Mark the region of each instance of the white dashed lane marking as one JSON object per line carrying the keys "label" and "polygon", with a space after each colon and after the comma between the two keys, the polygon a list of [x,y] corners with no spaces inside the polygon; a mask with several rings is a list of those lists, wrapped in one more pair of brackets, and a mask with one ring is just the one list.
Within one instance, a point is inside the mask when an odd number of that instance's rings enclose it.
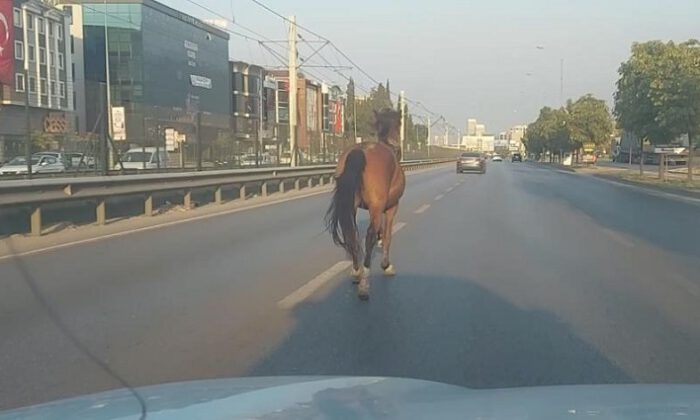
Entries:
{"label": "white dashed lane marking", "polygon": [[421,214],[430,208],[431,205],[429,204],[424,204],[414,211],[415,214]]}

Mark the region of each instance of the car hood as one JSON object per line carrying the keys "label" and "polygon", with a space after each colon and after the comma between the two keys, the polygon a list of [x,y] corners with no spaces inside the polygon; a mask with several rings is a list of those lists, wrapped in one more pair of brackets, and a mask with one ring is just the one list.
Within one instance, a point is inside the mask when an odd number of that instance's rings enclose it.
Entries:
{"label": "car hood", "polygon": [[[349,418],[368,419],[422,419],[427,418],[454,419],[556,419],[579,416],[601,419],[655,419],[700,418],[700,385],[611,385],[542,387],[487,390],[473,390],[451,385],[419,380],[377,377],[259,377],[253,378],[195,381],[137,388],[147,407],[148,419],[341,419]],[[138,419],[141,412],[138,402],[126,388],[112,391],[54,402],[0,413],[0,419]]]}

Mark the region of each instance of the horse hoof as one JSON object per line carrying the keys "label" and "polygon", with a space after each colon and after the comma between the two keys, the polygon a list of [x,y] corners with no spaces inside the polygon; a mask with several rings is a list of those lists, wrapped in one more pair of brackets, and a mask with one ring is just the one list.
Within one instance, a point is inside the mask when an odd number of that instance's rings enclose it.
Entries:
{"label": "horse hoof", "polygon": [[353,284],[358,284],[364,272],[363,267],[361,267],[356,270],[353,268],[351,268],[350,273],[352,280]]}
{"label": "horse hoof", "polygon": [[393,264],[389,264],[386,268],[383,269],[385,277],[386,276],[395,276],[396,274],[396,270]]}
{"label": "horse hoof", "polygon": [[383,246],[383,242],[380,238],[377,242],[377,247],[382,248]]}

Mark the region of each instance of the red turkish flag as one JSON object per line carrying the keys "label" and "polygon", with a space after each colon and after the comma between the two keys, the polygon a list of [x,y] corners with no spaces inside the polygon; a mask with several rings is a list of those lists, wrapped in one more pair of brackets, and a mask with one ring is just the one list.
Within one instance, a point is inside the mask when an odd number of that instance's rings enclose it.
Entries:
{"label": "red turkish flag", "polygon": [[14,47],[13,10],[13,4],[12,0],[0,0],[0,84],[5,84],[10,85],[13,83],[14,59]]}

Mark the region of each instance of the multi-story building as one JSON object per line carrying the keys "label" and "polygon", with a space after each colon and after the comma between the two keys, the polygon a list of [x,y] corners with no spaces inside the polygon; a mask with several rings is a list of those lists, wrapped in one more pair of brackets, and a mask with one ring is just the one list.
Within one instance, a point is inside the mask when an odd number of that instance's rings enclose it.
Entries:
{"label": "multi-story building", "polygon": [[495,136],[486,134],[486,128],[484,124],[479,124],[476,119],[468,119],[467,124],[467,132],[460,140],[460,147],[471,151],[486,152],[494,152],[496,141]]}
{"label": "multi-story building", "polygon": [[0,162],[23,153],[27,131],[27,115],[25,106],[28,102],[30,136],[47,135],[58,148],[59,140],[74,132],[76,124],[73,103],[73,76],[71,72],[70,39],[68,30],[69,18],[63,11],[38,0],[11,0],[0,3],[0,72]]}
{"label": "multi-story building", "polygon": [[338,154],[342,151],[343,147],[345,104],[342,89],[336,85],[331,86],[324,84],[322,86],[322,136],[322,149],[324,160],[328,161],[336,159]]}
{"label": "multi-story building", "polygon": [[63,0],[62,6],[72,17],[70,32],[75,47],[73,51],[76,77],[81,83],[76,83],[76,107],[84,116],[83,131],[105,130],[105,122],[110,120],[107,109],[112,109],[112,117],[118,114],[125,124],[111,128],[113,137],[121,147],[146,146],[165,146],[165,130],[176,131],[190,147],[185,149],[193,153],[198,149],[193,143],[201,142],[203,159],[212,159],[212,147],[230,134],[231,125],[231,80],[228,56],[229,33],[153,0]]}
{"label": "multi-story building", "polygon": [[277,154],[277,82],[275,78],[260,66],[237,61],[230,63],[232,80],[232,99],[233,131],[240,153],[253,153],[257,152]]}

